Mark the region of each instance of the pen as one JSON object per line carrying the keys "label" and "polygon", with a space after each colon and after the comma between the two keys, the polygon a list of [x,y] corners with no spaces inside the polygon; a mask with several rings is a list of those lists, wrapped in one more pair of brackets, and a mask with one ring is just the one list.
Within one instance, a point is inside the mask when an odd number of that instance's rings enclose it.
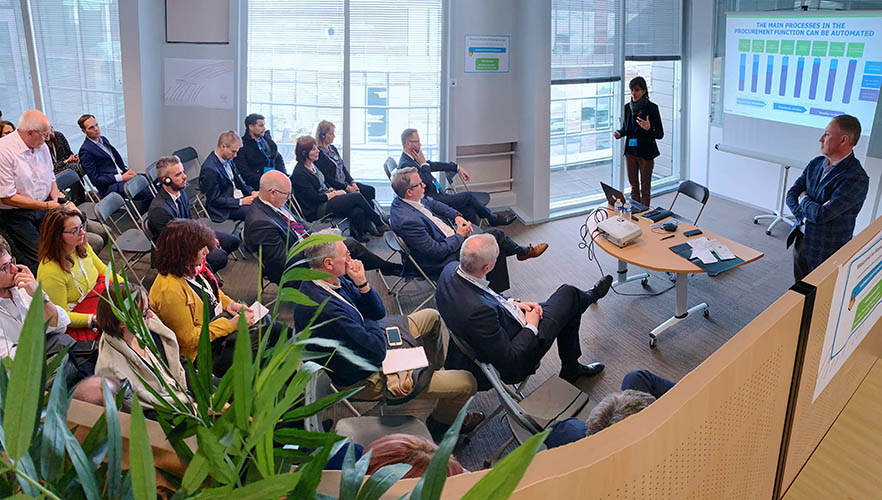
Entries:
{"label": "pen", "polygon": [[672,234],[668,236],[666,236],[660,239],[660,241],[661,241],[672,238],[676,235]]}

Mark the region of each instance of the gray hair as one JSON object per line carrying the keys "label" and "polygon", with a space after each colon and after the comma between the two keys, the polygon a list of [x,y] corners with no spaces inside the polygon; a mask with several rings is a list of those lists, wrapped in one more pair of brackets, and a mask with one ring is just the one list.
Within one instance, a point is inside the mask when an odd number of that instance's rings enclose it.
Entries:
{"label": "gray hair", "polygon": [[23,133],[29,131],[35,131],[40,133],[47,132],[50,125],[47,117],[41,112],[35,109],[31,109],[24,112],[19,119],[18,124],[18,130]]}
{"label": "gray hair", "polygon": [[640,411],[656,400],[654,396],[644,392],[629,389],[624,391],[611,394],[602,399],[589,414],[586,431],[587,435],[591,435]]}
{"label": "gray hair", "polygon": [[417,129],[413,128],[407,128],[402,132],[401,137],[402,146],[404,146],[407,141],[414,133],[418,132]]}
{"label": "gray hair", "polygon": [[161,157],[156,163],[156,173],[157,177],[161,180],[167,177],[167,173],[169,168],[177,164],[182,163],[179,157],[175,155]]}
{"label": "gray hair", "polygon": [[487,233],[470,235],[463,244],[460,250],[460,264],[464,271],[468,273],[475,273],[481,270],[484,265],[490,265],[495,262],[499,254],[499,249],[495,237]]}
{"label": "gray hair", "polygon": [[407,190],[414,186],[411,183],[411,174],[419,171],[414,167],[402,167],[393,171],[391,175],[391,182],[393,190],[398,197],[404,198]]}
{"label": "gray hair", "polygon": [[237,144],[241,144],[241,140],[237,133],[231,130],[226,131],[221,133],[218,138],[217,147],[219,147],[223,145],[232,146]]}
{"label": "gray hair", "polygon": [[861,126],[859,120],[854,116],[843,114],[835,117],[831,120],[837,124],[841,133],[848,136],[852,147],[856,145],[860,138],[861,132]]}
{"label": "gray hair", "polygon": [[[314,269],[320,269],[322,265],[323,260],[327,258],[333,258],[335,254],[338,241],[331,241],[317,244],[309,247],[304,250],[304,256],[308,259],[310,267]],[[328,228],[313,234],[329,234],[337,236],[342,236],[342,232],[336,228]]]}
{"label": "gray hair", "polygon": [[11,255],[11,248],[9,244],[6,239],[2,236],[0,236],[0,256],[4,255],[5,254]]}

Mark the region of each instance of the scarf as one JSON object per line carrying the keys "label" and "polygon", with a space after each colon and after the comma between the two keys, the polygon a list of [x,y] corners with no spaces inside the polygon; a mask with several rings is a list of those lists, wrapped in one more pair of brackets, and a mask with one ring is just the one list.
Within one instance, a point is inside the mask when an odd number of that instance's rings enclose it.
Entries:
{"label": "scarf", "polygon": [[638,101],[630,101],[629,104],[632,116],[636,116],[638,112],[644,109],[647,105],[649,101],[648,97],[648,93],[645,93],[642,98]]}

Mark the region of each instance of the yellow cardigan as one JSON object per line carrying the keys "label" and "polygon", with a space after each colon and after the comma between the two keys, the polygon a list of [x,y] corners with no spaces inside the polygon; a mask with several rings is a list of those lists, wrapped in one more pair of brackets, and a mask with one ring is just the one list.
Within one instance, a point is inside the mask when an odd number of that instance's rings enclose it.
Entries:
{"label": "yellow cardigan", "polygon": [[72,308],[76,306],[82,297],[77,286],[83,291],[83,295],[88,294],[95,286],[98,275],[106,275],[107,267],[94,252],[87,242],[87,256],[81,259],[75,252],[70,255],[74,262],[70,272],[66,271],[55,261],[45,260],[39,264],[36,278],[40,283],[52,302],[68,311],[71,321],[69,327],[76,328],[87,328],[89,314],[69,312]]}
{"label": "yellow cardigan", "polygon": [[[197,355],[199,339],[203,321],[203,303],[200,297],[191,287],[183,277],[177,277],[170,274],[165,275],[160,274],[156,278],[149,292],[149,301],[150,307],[164,324],[174,331],[180,347],[180,353],[192,361]],[[229,319],[219,318],[209,324],[210,340],[214,340],[228,335],[234,332],[237,328],[235,323]],[[220,300],[222,306],[225,310],[232,299],[219,290]]]}

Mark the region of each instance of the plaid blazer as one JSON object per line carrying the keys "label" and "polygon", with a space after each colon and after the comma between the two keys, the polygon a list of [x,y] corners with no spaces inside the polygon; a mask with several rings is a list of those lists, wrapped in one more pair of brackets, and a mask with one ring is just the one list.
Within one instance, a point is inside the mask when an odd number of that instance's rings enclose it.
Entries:
{"label": "plaid blazer", "polygon": [[[786,197],[786,203],[799,222],[805,224],[804,233],[803,254],[807,262],[812,268],[816,267],[852,238],[856,219],[868,193],[869,178],[853,152],[844,158],[822,179],[823,167],[827,160],[824,156],[817,157],[809,163],[802,174],[788,191]],[[799,195],[805,191],[807,195],[800,204]]]}

